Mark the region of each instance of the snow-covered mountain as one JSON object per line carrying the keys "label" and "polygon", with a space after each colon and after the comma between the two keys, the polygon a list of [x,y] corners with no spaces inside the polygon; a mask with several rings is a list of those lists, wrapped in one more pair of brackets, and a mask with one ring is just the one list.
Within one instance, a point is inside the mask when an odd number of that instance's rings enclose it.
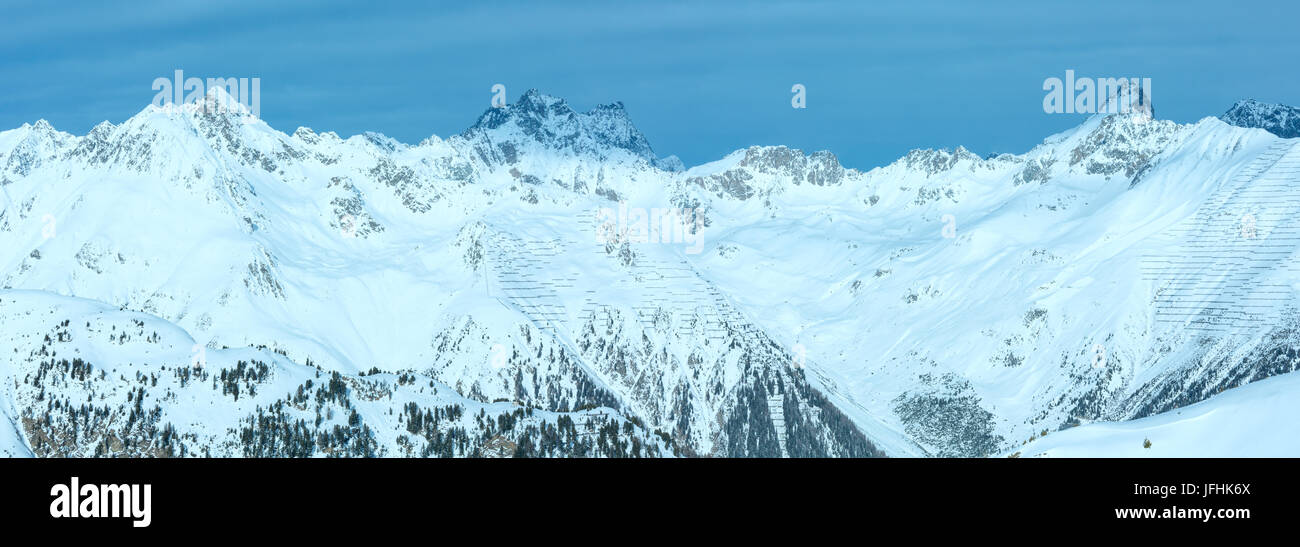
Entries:
{"label": "snow-covered mountain", "polygon": [[1283,138],[1293,138],[1300,137],[1300,109],[1286,105],[1259,102],[1253,99],[1247,99],[1238,102],[1222,115],[1221,119],[1230,124],[1242,127],[1258,128],[1263,129]]}
{"label": "snow-covered mountain", "polygon": [[[489,110],[462,134],[408,145],[377,134],[342,137],[305,128],[283,134],[243,111],[210,108],[227,101],[218,89],[201,104],[148,108],[120,125],[102,124],[83,137],[61,133],[44,121],[0,133],[0,326],[3,390],[0,453],[15,455],[97,455],[986,456],[1020,452],[1047,433],[1094,421],[1122,421],[1175,411],[1229,389],[1297,368],[1295,222],[1300,219],[1300,152],[1293,141],[1208,118],[1187,126],[1152,118],[1148,110],[1096,116],[1024,153],[983,159],[965,150],[919,150],[870,172],[843,168],[833,154],[761,145],[686,170],[675,157],[659,158],[619,103],[578,113],[560,99],[531,90],[513,104]],[[1281,416],[1253,415],[1238,427],[1267,431]]]}

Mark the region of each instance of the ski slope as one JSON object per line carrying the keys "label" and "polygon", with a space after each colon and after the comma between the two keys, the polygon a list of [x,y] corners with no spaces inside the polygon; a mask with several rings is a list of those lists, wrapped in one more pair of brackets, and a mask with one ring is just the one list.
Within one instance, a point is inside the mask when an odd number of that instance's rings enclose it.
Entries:
{"label": "ski slope", "polygon": [[[1300,452],[1300,424],[1284,417],[1296,416],[1300,409],[1300,375],[1289,373],[1229,390],[1204,401],[1176,410],[1136,420],[1111,423],[1093,423],[1053,433],[1029,443],[1017,451],[1020,457],[1114,457],[1129,458],[1152,457],[1293,457]],[[1148,448],[1143,447],[1148,439],[1152,445]]]}

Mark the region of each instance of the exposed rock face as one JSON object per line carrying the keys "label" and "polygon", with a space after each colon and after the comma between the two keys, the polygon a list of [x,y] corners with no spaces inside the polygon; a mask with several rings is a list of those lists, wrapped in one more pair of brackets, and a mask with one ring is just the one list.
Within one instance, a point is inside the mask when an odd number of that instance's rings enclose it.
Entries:
{"label": "exposed rock face", "polygon": [[[0,133],[0,348],[12,351],[0,372],[13,404],[0,404],[0,451],[34,455],[839,456],[909,455],[980,456],[1015,449],[1042,432],[1092,419],[1123,420],[1176,409],[1248,382],[1297,370],[1295,247],[1279,236],[1300,218],[1296,143],[1210,119],[1186,126],[1152,118],[1150,108],[1093,117],[1027,152],[982,158],[966,150],[914,150],[890,165],[864,171],[842,167],[832,153],[757,145],[685,171],[672,157],[660,160],[617,102],[579,113],[562,100],[531,90],[513,104],[488,110],[463,134],[407,145],[373,132],[344,138],[303,128],[286,135],[240,111],[214,111],[201,104],[148,109],[118,125],[103,123],[79,138],[40,122]],[[649,241],[632,236],[637,219],[601,215],[688,211],[691,226]],[[1231,117],[1286,128],[1292,114],[1253,105]],[[1213,249],[1222,261],[1169,267],[1189,250]],[[209,353],[200,371],[189,364],[194,347]]]}
{"label": "exposed rock face", "polygon": [[575,112],[563,99],[543,94],[532,88],[514,103],[486,111],[475,124],[460,135],[475,146],[485,160],[509,164],[518,163],[521,154],[529,152],[531,148],[540,147],[548,151],[591,156],[602,159],[609,159],[615,150],[623,151],[633,156],[653,163],[657,159],[647,139],[631,122],[621,102],[600,105],[584,113]]}
{"label": "exposed rock face", "polygon": [[1260,102],[1253,99],[1246,99],[1236,103],[1219,118],[1227,123],[1241,127],[1264,129],[1280,137],[1287,138],[1293,138],[1300,137],[1300,108],[1285,105]]}

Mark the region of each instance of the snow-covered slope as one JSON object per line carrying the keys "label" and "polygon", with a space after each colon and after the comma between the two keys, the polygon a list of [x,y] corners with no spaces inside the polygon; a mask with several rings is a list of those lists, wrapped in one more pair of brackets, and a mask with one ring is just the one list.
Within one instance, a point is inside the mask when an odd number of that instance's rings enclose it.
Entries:
{"label": "snow-covered slope", "polygon": [[107,307],[97,302],[34,291],[0,291],[0,340],[14,351],[2,375],[7,396],[0,410],[13,426],[5,429],[0,455],[177,457],[192,456],[527,456],[673,456],[663,439],[606,407],[558,413],[508,403],[472,401],[418,372],[343,374],[298,364],[267,348],[209,349],[199,346],[180,328],[155,316]]}
{"label": "snow-covered slope", "polygon": [[[43,122],[1,133],[0,288],[26,314],[72,306],[59,298],[148,317],[209,352],[255,352],[268,369],[330,374],[360,382],[363,372],[416,375],[419,385],[443,386],[427,405],[489,405],[488,413],[532,409],[554,419],[600,409],[641,442],[642,453],[731,456],[996,455],[1034,436],[1087,420],[1126,420],[1178,408],[1242,384],[1295,369],[1296,248],[1290,228],[1300,221],[1300,196],[1292,195],[1300,158],[1295,142],[1209,118],[1188,126],[1151,118],[1149,111],[1097,116],[1023,154],[982,159],[967,151],[920,150],[868,173],[842,167],[832,154],[758,145],[691,169],[655,155],[620,103],[577,113],[562,100],[530,90],[514,104],[487,112],[464,134],[407,145],[374,133],[346,138],[302,128],[285,135],[241,110],[221,111],[197,104],[147,109],[119,125],[101,124],[85,136],[64,135]],[[41,421],[52,399],[35,399],[25,378],[48,360],[39,344],[5,349],[10,453],[36,453]],[[251,410],[230,403],[208,424],[156,421],[197,435],[187,454],[228,441]],[[187,366],[189,351],[146,360],[143,347],[81,357],[98,370]],[[53,326],[10,318],[0,332],[44,336]],[[374,431],[388,431],[382,416],[383,406],[357,414]],[[383,436],[375,445],[392,456],[411,442]],[[143,385],[144,397],[170,413],[165,393]],[[690,220],[654,230],[669,209]],[[93,351],[77,342],[59,352]],[[472,454],[488,437],[455,453]],[[69,451],[95,450],[85,440]]]}
{"label": "snow-covered slope", "polygon": [[1176,410],[1141,419],[1124,422],[1089,424],[1041,437],[1018,450],[1019,457],[1293,457],[1300,452],[1300,422],[1286,418],[1300,415],[1300,375],[1286,374],[1227,391],[1210,399]]}

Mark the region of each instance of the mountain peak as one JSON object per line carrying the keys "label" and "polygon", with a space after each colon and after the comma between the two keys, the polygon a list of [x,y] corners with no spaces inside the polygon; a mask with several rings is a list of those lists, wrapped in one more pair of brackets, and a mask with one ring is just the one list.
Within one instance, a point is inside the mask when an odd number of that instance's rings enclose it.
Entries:
{"label": "mountain peak", "polygon": [[564,99],[545,94],[534,88],[525,92],[515,103],[516,108],[521,111],[543,116],[552,115],[564,115],[573,112]]}
{"label": "mountain peak", "polygon": [[251,114],[250,109],[240,102],[238,98],[230,95],[226,88],[219,86],[212,86],[206,91],[204,99],[205,102],[204,107],[207,112],[218,112],[242,116]]}
{"label": "mountain peak", "polygon": [[1098,106],[1098,116],[1111,116],[1118,115],[1128,117],[1138,121],[1148,121],[1155,118],[1150,82],[1146,81],[1144,86],[1143,80],[1133,79],[1119,79],[1117,87],[1105,97],[1098,97],[1104,102]]}
{"label": "mountain peak", "polygon": [[[529,89],[514,103],[491,108],[482,114],[474,125],[461,134],[464,139],[477,140],[486,137],[492,143],[508,142],[512,147],[523,142],[531,142],[550,149],[578,153],[591,153],[604,159],[617,151],[624,151],[657,164],[658,160],[647,140],[631,121],[622,102],[599,105],[585,112],[576,112],[564,99],[543,93],[536,89]],[[513,151],[504,154],[509,162]]]}
{"label": "mountain peak", "polygon": [[146,107],[140,114],[159,112],[167,114],[181,113],[205,116],[224,116],[242,118],[250,116],[253,112],[237,98],[229,93],[224,87],[212,86],[207,89],[202,97],[195,98],[193,101],[181,103],[166,102],[162,105],[152,104]]}
{"label": "mountain peak", "polygon": [[563,99],[541,93],[536,89],[529,89],[513,103],[491,108],[482,114],[476,123],[464,133],[469,133],[475,130],[487,130],[499,128],[513,120],[523,120],[533,125],[552,118],[567,118],[577,115]]}
{"label": "mountain peak", "polygon": [[1254,99],[1245,99],[1237,102],[1219,118],[1223,121],[1234,126],[1263,129],[1283,138],[1291,138],[1300,137],[1300,108],[1279,104],[1262,102]]}
{"label": "mountain peak", "polygon": [[29,142],[52,143],[58,143],[66,140],[72,137],[72,135],[58,130],[49,122],[42,118],[33,123],[24,123],[20,129],[23,130],[24,139]]}

